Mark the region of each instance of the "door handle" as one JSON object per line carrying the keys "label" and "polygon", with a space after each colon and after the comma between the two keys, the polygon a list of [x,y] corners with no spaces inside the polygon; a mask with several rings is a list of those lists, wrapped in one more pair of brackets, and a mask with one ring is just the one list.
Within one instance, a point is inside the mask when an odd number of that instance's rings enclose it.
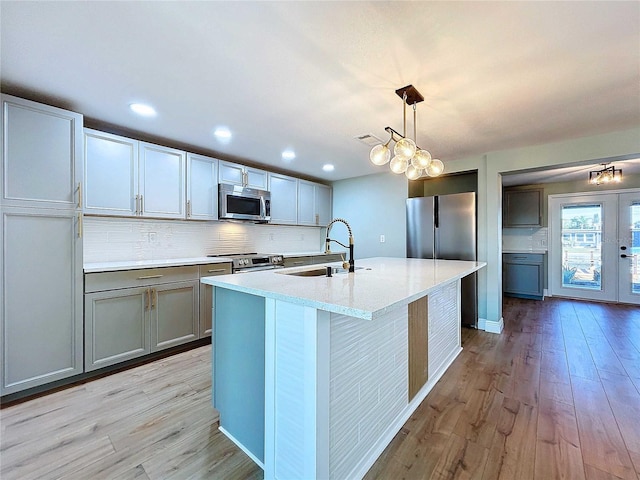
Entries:
{"label": "door handle", "polygon": [[82,208],[82,184],[80,181],[78,184],[78,203],[77,207],[80,208]]}
{"label": "door handle", "polygon": [[150,289],[146,289],[145,294],[145,311],[149,309],[150,299]]}
{"label": "door handle", "polygon": [[157,291],[156,289],[152,289],[151,292],[151,309],[153,309],[156,307],[157,301]]}

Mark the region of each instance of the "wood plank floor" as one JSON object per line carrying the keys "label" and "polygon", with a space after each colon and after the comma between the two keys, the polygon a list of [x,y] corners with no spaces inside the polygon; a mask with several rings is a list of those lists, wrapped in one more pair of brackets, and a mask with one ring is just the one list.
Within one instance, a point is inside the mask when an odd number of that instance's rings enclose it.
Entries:
{"label": "wood plank floor", "polygon": [[[504,305],[505,332],[501,335],[463,329],[464,350],[367,474],[366,479],[580,479],[640,479],[640,308],[551,298],[541,302],[506,298]],[[217,414],[210,404],[210,346],[206,346],[0,410],[0,477],[4,479],[262,479],[262,471],[217,430]]]}

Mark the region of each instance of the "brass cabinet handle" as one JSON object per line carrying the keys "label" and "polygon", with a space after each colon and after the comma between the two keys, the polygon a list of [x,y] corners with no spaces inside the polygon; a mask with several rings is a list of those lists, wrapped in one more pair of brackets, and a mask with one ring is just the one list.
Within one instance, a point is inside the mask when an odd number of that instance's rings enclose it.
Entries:
{"label": "brass cabinet handle", "polygon": [[135,197],[135,215],[139,215],[139,195],[136,194]]}
{"label": "brass cabinet handle", "polygon": [[315,224],[318,225],[319,225],[319,214],[315,214]]}
{"label": "brass cabinet handle", "polygon": [[294,261],[293,263],[294,265],[303,264],[306,262],[302,261]]}
{"label": "brass cabinet handle", "polygon": [[82,184],[80,181],[78,184],[78,203],[77,207],[80,208],[82,208]]}
{"label": "brass cabinet handle", "polygon": [[187,218],[190,218],[191,216],[191,200],[187,200]]}
{"label": "brass cabinet handle", "polygon": [[209,272],[207,273],[212,273],[225,272],[228,270],[224,269],[211,269],[207,271]]}
{"label": "brass cabinet handle", "polygon": [[83,218],[82,213],[78,213],[77,215],[78,223],[78,232],[77,234],[78,238],[82,238],[83,232]]}
{"label": "brass cabinet handle", "polygon": [[141,193],[140,198],[140,215],[143,215],[144,213],[144,209],[143,196]]}
{"label": "brass cabinet handle", "polygon": [[151,279],[160,278],[164,276],[161,274],[157,274],[159,275],[152,275],[137,277],[138,280]]}
{"label": "brass cabinet handle", "polygon": [[153,309],[156,307],[157,299],[157,290],[155,289],[151,289],[151,309]]}
{"label": "brass cabinet handle", "polygon": [[146,289],[144,294],[145,298],[145,311],[149,309],[150,297],[150,289]]}

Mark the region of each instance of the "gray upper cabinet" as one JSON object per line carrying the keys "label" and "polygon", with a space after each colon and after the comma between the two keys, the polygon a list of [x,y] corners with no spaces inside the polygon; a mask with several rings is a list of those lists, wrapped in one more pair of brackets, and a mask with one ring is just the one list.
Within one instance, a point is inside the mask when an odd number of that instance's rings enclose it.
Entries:
{"label": "gray upper cabinet", "polygon": [[503,193],[503,227],[538,227],[542,226],[542,209],[543,189],[529,189],[527,190],[505,190]]}
{"label": "gray upper cabinet", "polygon": [[143,142],[139,143],[139,208],[142,215],[157,218],[174,218],[181,219],[186,217],[185,191],[186,179],[186,152],[166,147]]}
{"label": "gray upper cabinet", "polygon": [[303,180],[299,180],[298,185],[298,225],[326,226],[331,219],[331,187]]}
{"label": "gray upper cabinet", "polygon": [[271,196],[271,218],[270,223],[281,224],[297,224],[297,211],[298,179],[280,174],[273,173],[269,173],[269,181]]}
{"label": "gray upper cabinet", "polygon": [[234,163],[219,161],[219,183],[224,183],[242,186],[264,190],[268,190],[268,176],[266,171]]}
{"label": "gray upper cabinet", "polygon": [[0,271],[0,341],[2,356],[0,374],[0,395],[10,394],[82,373],[83,329],[82,288],[82,218],[80,208],[82,169],[82,116],[44,105],[3,95],[3,122],[2,203],[0,233]]}
{"label": "gray upper cabinet", "polygon": [[84,210],[87,214],[182,219],[186,217],[186,152],[174,149],[89,129],[84,130],[85,176],[86,191],[84,197]]}
{"label": "gray upper cabinet", "polygon": [[85,162],[85,178],[84,209],[85,213],[124,216],[134,216],[138,214],[137,208],[138,174],[138,142],[135,140],[85,128],[84,134]]}
{"label": "gray upper cabinet", "polygon": [[7,95],[2,95],[3,162],[1,172],[2,206],[26,206],[38,208],[76,209],[82,191],[82,133],[83,119],[82,115],[72,112]]}
{"label": "gray upper cabinet", "polygon": [[200,155],[189,153],[187,155],[187,218],[201,220],[218,220],[218,196],[217,192],[218,164],[218,160]]}

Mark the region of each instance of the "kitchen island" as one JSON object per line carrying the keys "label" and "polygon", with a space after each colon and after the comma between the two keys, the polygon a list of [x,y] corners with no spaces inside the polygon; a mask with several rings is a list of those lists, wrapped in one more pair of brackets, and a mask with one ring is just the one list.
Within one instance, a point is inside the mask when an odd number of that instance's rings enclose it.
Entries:
{"label": "kitchen island", "polygon": [[220,413],[220,429],[265,470],[265,479],[355,479],[363,476],[460,352],[460,279],[486,266],[482,262],[388,258],[358,260],[354,273],[335,273],[331,276],[301,276],[318,266],[201,278],[202,282],[214,286],[213,385],[213,403]]}

